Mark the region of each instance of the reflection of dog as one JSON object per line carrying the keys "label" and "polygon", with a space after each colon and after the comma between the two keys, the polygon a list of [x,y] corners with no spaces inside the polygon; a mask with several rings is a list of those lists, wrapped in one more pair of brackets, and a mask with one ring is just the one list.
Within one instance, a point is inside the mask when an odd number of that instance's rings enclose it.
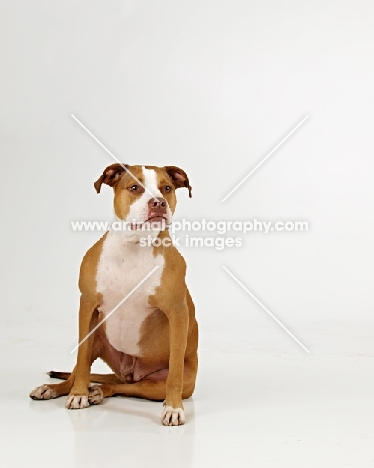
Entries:
{"label": "reflection of dog", "polygon": [[[179,425],[185,422],[182,399],[190,397],[194,391],[197,368],[198,325],[195,319],[194,306],[185,282],[186,265],[183,258],[174,246],[162,241],[154,245],[140,246],[140,238],[150,234],[163,240],[169,238],[168,231],[160,228],[145,232],[138,228],[145,222],[160,221],[170,224],[176,205],[175,188],[186,187],[191,192],[188,178],[184,171],[176,167],[128,166],[113,163],[94,184],[98,193],[103,183],[114,187],[114,210],[116,219],[130,223],[132,229],[121,231],[110,230],[86,253],[81,266],[79,284],[81,295],[79,317],[79,345],[76,365],[72,373],[50,372],[51,377],[66,379],[63,383],[43,385],[31,392],[30,397],[39,401],[69,394],[66,407],[72,409],[84,408],[99,403],[106,397],[118,394],[156,400],[165,400],[162,418],[163,425]],[[115,374],[90,374],[90,368],[93,361],[100,357],[109,365]],[[155,268],[154,272],[86,340],[88,334]],[[90,382],[102,383],[102,385],[89,386]]]}

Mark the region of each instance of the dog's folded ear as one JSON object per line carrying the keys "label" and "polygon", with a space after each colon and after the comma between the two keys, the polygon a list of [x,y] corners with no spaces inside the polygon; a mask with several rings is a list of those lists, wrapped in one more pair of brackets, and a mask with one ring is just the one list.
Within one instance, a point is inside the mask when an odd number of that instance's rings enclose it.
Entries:
{"label": "dog's folded ear", "polygon": [[97,193],[100,193],[101,187],[103,183],[108,185],[114,187],[118,181],[121,175],[125,172],[129,165],[116,163],[109,166],[105,169],[103,173],[100,177],[94,184]]}
{"label": "dog's folded ear", "polygon": [[189,180],[187,175],[183,170],[178,167],[174,166],[165,166],[164,169],[167,173],[171,179],[175,188],[179,188],[184,187],[188,188],[189,192],[189,196],[191,199],[192,195],[192,188],[189,183]]}

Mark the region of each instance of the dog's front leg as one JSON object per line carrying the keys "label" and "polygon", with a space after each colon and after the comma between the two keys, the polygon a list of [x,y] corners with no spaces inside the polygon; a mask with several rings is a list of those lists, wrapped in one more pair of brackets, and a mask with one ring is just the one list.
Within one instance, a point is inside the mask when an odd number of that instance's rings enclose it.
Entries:
{"label": "dog's front leg", "polygon": [[94,333],[87,337],[96,324],[97,318],[96,308],[98,304],[94,301],[81,296],[80,302],[79,319],[79,343],[81,343],[78,349],[77,363],[75,369],[75,374],[74,383],[67,399],[66,406],[69,409],[79,409],[89,407],[88,396],[88,389],[90,381],[90,370],[92,362],[92,346],[94,337]]}
{"label": "dog's front leg", "polygon": [[184,410],[182,401],[183,381],[184,361],[187,342],[188,324],[189,322],[188,309],[174,310],[167,314],[169,322],[169,336],[170,344],[169,371],[166,383],[166,398],[164,402],[164,409],[162,415],[162,424],[172,426],[184,424],[185,420]]}

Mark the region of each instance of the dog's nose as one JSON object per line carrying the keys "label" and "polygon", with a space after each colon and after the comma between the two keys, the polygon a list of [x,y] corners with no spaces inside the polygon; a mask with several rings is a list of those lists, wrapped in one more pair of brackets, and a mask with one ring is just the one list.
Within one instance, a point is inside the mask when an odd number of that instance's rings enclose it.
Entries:
{"label": "dog's nose", "polygon": [[148,204],[149,208],[166,208],[166,200],[163,198],[153,198],[149,200]]}

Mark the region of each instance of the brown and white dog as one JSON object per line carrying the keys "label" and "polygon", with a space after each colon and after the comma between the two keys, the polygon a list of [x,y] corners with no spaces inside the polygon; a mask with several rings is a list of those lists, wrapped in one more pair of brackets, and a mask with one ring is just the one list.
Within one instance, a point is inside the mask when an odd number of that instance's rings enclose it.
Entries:
{"label": "brown and white dog", "polygon": [[[31,392],[30,397],[36,400],[44,400],[69,395],[65,406],[70,409],[86,408],[91,404],[101,403],[106,396],[121,395],[139,397],[154,400],[165,400],[161,420],[164,425],[179,425],[185,422],[182,400],[191,396],[194,390],[197,371],[198,326],[195,317],[194,305],[185,282],[186,264],[182,256],[172,244],[168,231],[159,224],[149,232],[139,228],[146,222],[162,221],[169,226],[176,206],[175,189],[186,186],[191,197],[191,189],[186,173],[178,167],[133,166],[114,164],[107,168],[94,185],[98,194],[103,183],[113,187],[115,220],[128,222],[132,229],[125,231],[110,230],[88,250],[81,264],[79,286],[81,294],[79,316],[79,345],[76,365],[72,373],[50,372],[51,377],[65,379],[63,383],[42,385]],[[91,364],[98,358],[104,360],[115,374],[90,374]],[[149,235],[160,238],[156,245],[148,243],[145,247],[140,240]],[[156,270],[137,289],[133,291],[152,269]],[[131,292],[130,296],[118,307],[119,303]],[[90,386],[91,382],[103,384]]]}

